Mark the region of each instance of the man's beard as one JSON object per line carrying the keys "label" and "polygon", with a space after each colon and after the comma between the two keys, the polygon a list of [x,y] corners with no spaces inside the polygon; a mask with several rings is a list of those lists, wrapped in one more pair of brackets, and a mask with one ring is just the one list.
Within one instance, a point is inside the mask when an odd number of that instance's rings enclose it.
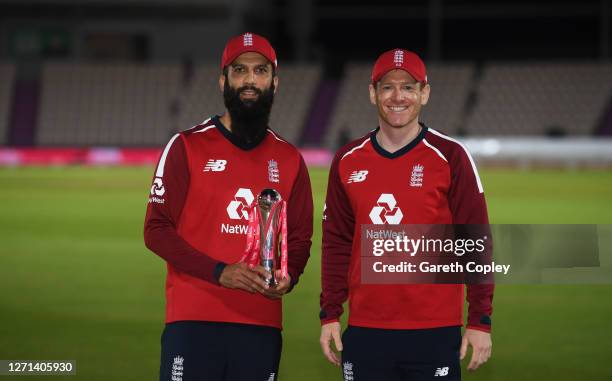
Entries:
{"label": "man's beard", "polygon": [[[263,91],[253,86],[245,86],[235,89],[231,87],[226,79],[223,93],[224,103],[231,117],[231,125],[232,133],[240,138],[249,144],[258,144],[265,136],[271,110],[274,98],[274,83],[267,89]],[[257,98],[244,100],[240,99],[240,93],[245,90],[251,90],[257,93]]]}

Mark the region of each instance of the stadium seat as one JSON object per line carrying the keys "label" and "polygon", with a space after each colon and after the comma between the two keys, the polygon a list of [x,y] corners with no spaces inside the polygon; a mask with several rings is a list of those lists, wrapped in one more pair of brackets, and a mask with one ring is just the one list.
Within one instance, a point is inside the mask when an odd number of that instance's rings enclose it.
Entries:
{"label": "stadium seat", "polygon": [[15,68],[14,64],[8,63],[0,63],[0,145],[5,145],[8,141],[8,129],[10,121],[10,112],[12,104],[12,100],[15,78]]}
{"label": "stadium seat", "polygon": [[[159,146],[164,144],[172,134],[200,123],[209,116],[222,113],[224,109],[222,95],[218,86],[219,69],[215,64],[196,66],[192,78],[182,81],[180,65],[152,64],[147,65],[131,64],[83,64],[54,62],[46,64],[43,69],[41,101],[36,140],[37,145],[58,146]],[[282,75],[271,117],[271,126],[282,136],[293,143],[297,143],[315,90],[321,74],[320,66],[304,65],[287,65],[282,67]]]}
{"label": "stadium seat", "polygon": [[94,64],[48,63],[43,68],[40,112],[36,140],[38,145],[71,146],[109,145],[136,146],[156,146],[162,144],[167,138],[171,125],[169,105],[172,98],[178,91],[180,69],[178,65],[156,64],[147,65],[133,64]]}
{"label": "stadium seat", "polygon": [[485,67],[478,89],[478,102],[467,123],[467,129],[470,135],[521,135],[592,135],[600,118],[612,96],[612,64],[586,63],[492,63]]}

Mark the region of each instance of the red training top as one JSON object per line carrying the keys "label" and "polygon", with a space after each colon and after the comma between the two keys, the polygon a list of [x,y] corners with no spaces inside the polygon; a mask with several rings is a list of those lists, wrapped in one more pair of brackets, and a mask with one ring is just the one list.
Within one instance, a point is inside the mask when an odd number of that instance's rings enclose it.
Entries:
{"label": "red training top", "polygon": [[[349,325],[388,329],[419,329],[463,325],[463,284],[425,284],[385,285],[361,283],[360,253],[362,224],[489,224],[483,190],[474,161],[461,143],[423,125],[422,130],[411,143],[394,153],[386,152],[376,141],[376,130],[340,149],[334,158],[330,172],[323,221],[321,317],[322,323],[337,321],[343,310],[342,303],[349,299]],[[490,332],[490,317],[492,310],[493,285],[467,285],[467,297],[469,304],[468,327]]]}
{"label": "red training top", "polygon": [[282,328],[282,305],[280,300],[271,300],[257,293],[252,294],[245,291],[224,288],[217,283],[224,265],[238,262],[244,253],[248,220],[247,209],[264,188],[275,188],[287,203],[288,247],[288,271],[295,286],[309,258],[312,230],[312,196],[309,176],[302,157],[296,148],[268,129],[265,138],[257,144],[246,144],[228,131],[221,123],[218,117],[213,117],[187,131],[174,135],[164,149],[155,173],[146,216],[144,233],[146,246],[167,261],[166,300],[166,322],[189,320],[242,323]]}

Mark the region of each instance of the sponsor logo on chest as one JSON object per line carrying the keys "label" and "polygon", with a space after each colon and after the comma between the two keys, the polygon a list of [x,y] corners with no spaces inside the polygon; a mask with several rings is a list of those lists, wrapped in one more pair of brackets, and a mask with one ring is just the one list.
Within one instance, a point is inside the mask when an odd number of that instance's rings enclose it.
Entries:
{"label": "sponsor logo on chest", "polygon": [[246,234],[248,229],[248,225],[241,223],[237,223],[240,221],[248,221],[249,215],[249,210],[253,204],[254,198],[253,192],[248,188],[239,188],[227,205],[226,210],[228,217],[236,222],[233,224],[221,223],[221,233],[232,234]]}
{"label": "sponsor logo on chest", "polygon": [[[249,210],[252,208],[255,198],[252,188],[238,188],[226,205],[226,212],[232,223],[221,223],[221,233],[230,234],[246,234],[248,229]],[[267,160],[267,174],[269,182],[279,184],[280,182],[280,174],[278,162],[273,159]],[[228,161],[220,159],[209,159],[204,168],[204,172],[220,172],[226,170]],[[248,175],[248,171],[245,170],[245,175]]]}
{"label": "sponsor logo on chest", "polygon": [[254,196],[251,190],[247,188],[239,188],[235,194],[233,200],[230,201],[226,209],[227,212],[230,219],[235,220],[248,220],[248,210],[251,206],[254,199]]}
{"label": "sponsor logo on chest", "polygon": [[393,194],[384,193],[378,198],[376,206],[374,206],[370,212],[369,217],[373,224],[386,224],[395,225],[400,224],[403,217],[403,211],[397,206],[397,202]]}

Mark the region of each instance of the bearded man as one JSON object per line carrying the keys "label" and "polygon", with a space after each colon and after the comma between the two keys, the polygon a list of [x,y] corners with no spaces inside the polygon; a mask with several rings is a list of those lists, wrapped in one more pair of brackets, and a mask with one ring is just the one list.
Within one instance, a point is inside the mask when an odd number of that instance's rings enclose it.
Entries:
{"label": "bearded man", "polygon": [[[161,342],[160,380],[277,380],[282,343],[282,297],[295,286],[308,260],[312,233],[312,196],[309,176],[303,159],[298,150],[268,127],[270,113],[278,83],[276,52],[265,38],[252,33],[245,33],[229,40],[223,52],[219,82],[226,109],[224,114],[208,118],[201,124],[173,136],[164,149],[155,172],[145,222],[145,243],[148,248],[167,262],[166,295],[166,323]],[[253,205],[260,190],[274,188],[287,203],[287,277],[280,278],[274,286],[269,286],[267,281],[272,275],[261,266],[252,267],[241,261],[245,249],[249,210]]]}

